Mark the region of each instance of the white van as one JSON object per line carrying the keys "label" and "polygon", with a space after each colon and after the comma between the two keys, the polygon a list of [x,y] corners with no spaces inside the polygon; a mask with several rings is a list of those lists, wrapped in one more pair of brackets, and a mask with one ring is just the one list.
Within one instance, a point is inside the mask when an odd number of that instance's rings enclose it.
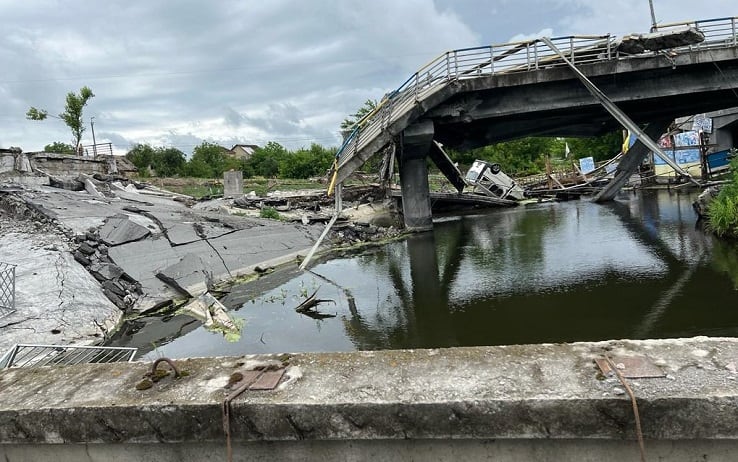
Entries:
{"label": "white van", "polygon": [[500,165],[496,163],[491,163],[481,160],[475,160],[465,177],[467,184],[473,186],[475,191],[478,187],[484,194],[504,199],[524,200],[525,196],[524,190],[511,178],[502,171]]}

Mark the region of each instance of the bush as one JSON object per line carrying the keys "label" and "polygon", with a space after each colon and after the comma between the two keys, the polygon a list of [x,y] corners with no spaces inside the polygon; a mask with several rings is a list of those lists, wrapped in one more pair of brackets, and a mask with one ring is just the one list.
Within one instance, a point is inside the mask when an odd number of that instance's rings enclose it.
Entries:
{"label": "bush", "polygon": [[280,220],[281,218],[280,214],[279,214],[275,208],[271,207],[263,207],[260,212],[260,217],[262,218]]}
{"label": "bush", "polygon": [[709,204],[708,215],[708,226],[714,233],[721,237],[731,237],[738,238],[738,157],[731,161],[732,181],[722,187],[717,197]]}

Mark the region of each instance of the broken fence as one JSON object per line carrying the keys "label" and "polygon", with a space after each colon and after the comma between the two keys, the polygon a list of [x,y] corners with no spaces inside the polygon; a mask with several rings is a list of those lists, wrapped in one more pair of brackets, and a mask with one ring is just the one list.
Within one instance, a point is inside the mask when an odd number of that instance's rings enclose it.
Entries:
{"label": "broken fence", "polygon": [[50,365],[72,365],[86,363],[99,363],[132,362],[138,348],[126,347],[78,346],[68,345],[18,344],[13,347],[0,358],[0,369],[17,368],[32,368]]}
{"label": "broken fence", "polygon": [[0,318],[15,312],[15,265],[0,262]]}

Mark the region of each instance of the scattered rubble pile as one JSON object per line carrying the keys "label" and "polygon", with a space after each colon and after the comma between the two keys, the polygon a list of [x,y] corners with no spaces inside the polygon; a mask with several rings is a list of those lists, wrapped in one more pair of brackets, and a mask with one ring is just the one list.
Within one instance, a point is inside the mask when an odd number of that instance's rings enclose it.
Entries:
{"label": "scattered rubble pile", "polygon": [[141,284],[129,275],[112,261],[108,254],[108,246],[112,243],[99,235],[106,235],[106,228],[111,229],[107,224],[100,230],[93,228],[83,235],[75,235],[75,242],[79,245],[73,254],[75,260],[86,268],[94,278],[100,282],[104,293],[117,307],[126,312],[130,312],[139,296],[143,294]]}

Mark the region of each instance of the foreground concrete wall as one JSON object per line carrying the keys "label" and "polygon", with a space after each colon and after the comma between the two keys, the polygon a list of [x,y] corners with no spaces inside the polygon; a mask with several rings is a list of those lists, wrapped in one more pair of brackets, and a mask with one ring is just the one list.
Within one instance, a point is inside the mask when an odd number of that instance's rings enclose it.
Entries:
{"label": "foreground concrete wall", "polygon": [[634,418],[631,403],[616,377],[602,375],[593,360],[608,355],[616,358],[645,356],[665,373],[665,377],[627,379],[637,396],[648,460],[691,461],[695,460],[732,461],[738,452],[738,339],[699,339],[543,345],[193,359],[176,361],[190,375],[176,380],[169,376],[141,391],[135,388],[150,365],[141,363],[5,371],[0,374],[0,455],[7,460],[95,460],[224,460],[225,438],[222,423],[222,401],[232,391],[226,388],[232,373],[260,368],[287,367],[286,377],[275,391],[247,391],[231,403],[230,425],[236,460],[568,460],[617,461],[638,459]]}

